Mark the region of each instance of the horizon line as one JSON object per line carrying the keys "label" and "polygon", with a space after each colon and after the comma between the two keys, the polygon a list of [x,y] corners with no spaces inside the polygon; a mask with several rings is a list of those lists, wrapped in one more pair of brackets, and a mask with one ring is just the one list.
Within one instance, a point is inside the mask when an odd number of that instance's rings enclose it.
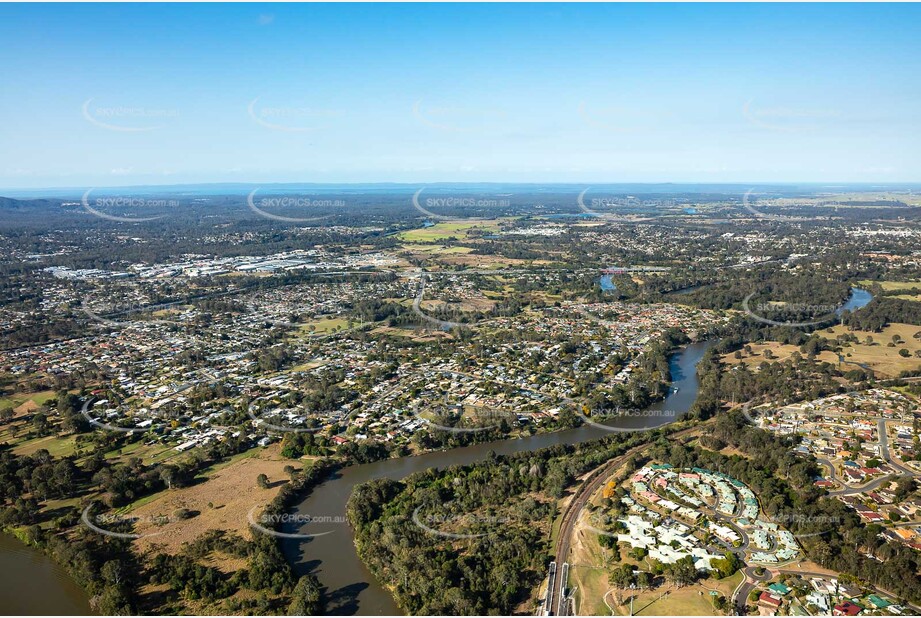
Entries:
{"label": "horizon line", "polygon": [[824,180],[795,181],[769,180],[727,181],[599,181],[554,181],[544,182],[508,180],[504,181],[487,180],[481,181],[473,180],[455,181],[446,180],[422,182],[398,181],[349,181],[345,182],[285,181],[262,182],[244,181],[214,181],[171,183],[108,185],[77,185],[30,187],[0,187],[0,197],[13,197],[9,193],[29,193],[96,190],[133,189],[176,189],[198,187],[220,187],[249,188],[297,186],[336,187],[354,187],[383,186],[397,188],[405,187],[412,188],[443,186],[488,185],[498,186],[511,185],[542,187],[595,186],[599,187],[631,185],[636,186],[682,185],[734,186],[809,186],[846,187],[890,187],[915,185],[921,188],[921,180],[908,180],[886,181],[878,180],[856,181]]}

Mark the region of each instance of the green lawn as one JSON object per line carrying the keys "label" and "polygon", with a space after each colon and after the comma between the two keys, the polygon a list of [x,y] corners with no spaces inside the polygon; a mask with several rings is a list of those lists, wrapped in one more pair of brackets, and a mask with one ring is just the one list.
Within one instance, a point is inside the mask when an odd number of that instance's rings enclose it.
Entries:
{"label": "green lawn", "polygon": [[[301,332],[308,334],[324,334],[347,329],[349,321],[347,318],[323,318],[321,319],[304,323],[300,327]],[[352,324],[357,324],[359,320],[355,320]]]}
{"label": "green lawn", "polygon": [[604,569],[576,565],[570,567],[570,576],[569,581],[571,586],[577,589],[576,595],[578,615],[587,616],[601,616],[610,614],[603,597],[610,588],[607,573]]}
{"label": "green lawn", "polygon": [[403,242],[435,242],[453,237],[460,240],[468,238],[470,230],[479,229],[485,232],[494,232],[499,230],[499,220],[472,220],[470,221],[455,221],[441,222],[433,226],[400,232],[397,237]]}
{"label": "green lawn", "polygon": [[439,244],[426,245],[424,244],[404,244],[401,249],[417,253],[422,253],[442,255],[459,254],[466,254],[472,252],[474,248],[463,246],[447,246]]}
{"label": "green lawn", "polygon": [[13,452],[18,455],[30,455],[41,449],[45,449],[52,455],[56,457],[62,457],[73,455],[76,451],[76,436],[59,437],[55,436],[47,436],[22,441],[13,448]]}
{"label": "green lawn", "polygon": [[916,288],[921,288],[921,282],[917,281],[913,282],[885,281],[877,281],[863,280],[858,282],[859,285],[869,286],[875,284],[879,285],[886,291],[902,290]]}
{"label": "green lawn", "polygon": [[0,398],[0,409],[15,408],[28,401],[33,401],[39,406],[52,399],[56,398],[56,393],[50,390],[33,393],[19,393]]}
{"label": "green lawn", "polygon": [[732,592],[740,582],[742,578],[741,572],[737,572],[734,576],[720,580],[704,580],[697,584],[670,591],[667,597],[662,598],[662,588],[646,592],[640,593],[634,603],[635,615],[680,616],[713,615],[717,612],[713,605],[710,590],[715,589],[729,601]]}

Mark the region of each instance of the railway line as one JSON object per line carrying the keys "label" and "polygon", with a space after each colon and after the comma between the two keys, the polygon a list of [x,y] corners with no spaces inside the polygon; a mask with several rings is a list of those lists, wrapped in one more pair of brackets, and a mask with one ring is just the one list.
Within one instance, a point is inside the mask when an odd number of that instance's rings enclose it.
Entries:
{"label": "railway line", "polygon": [[[632,456],[649,447],[647,443],[632,448],[623,454],[611,460],[591,473],[589,477],[577,489],[575,494],[564,512],[554,554],[557,563],[566,562],[570,549],[572,534],[578,515],[587,503],[592,494],[599,489],[615,470],[622,465]],[[706,426],[707,421],[690,428],[681,430],[671,434],[670,439],[679,438],[697,434]]]}

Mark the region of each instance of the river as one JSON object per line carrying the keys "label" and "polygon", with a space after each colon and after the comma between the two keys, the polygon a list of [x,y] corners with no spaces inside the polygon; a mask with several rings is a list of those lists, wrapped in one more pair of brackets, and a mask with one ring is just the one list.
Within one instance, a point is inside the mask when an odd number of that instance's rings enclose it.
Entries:
{"label": "river", "polygon": [[91,611],[87,595],[66,572],[63,568],[39,550],[28,546],[9,534],[0,533],[0,595],[0,615],[91,615]]}
{"label": "river", "polygon": [[[334,478],[318,486],[297,509],[297,514],[338,518],[344,517],[346,503],[355,485],[377,478],[389,477],[397,480],[427,468],[473,463],[484,459],[491,450],[504,455],[562,443],[579,443],[606,435],[605,431],[588,425],[579,428],[509,440],[348,467],[338,472]],[[309,533],[322,535],[303,540],[282,542],[286,554],[299,573],[314,572],[329,591],[331,613],[371,615],[400,613],[390,594],[379,585],[356,555],[350,527],[345,523],[318,524]],[[91,613],[87,596],[62,568],[39,550],[27,546],[12,536],[0,532],[0,590],[1,614],[49,615],[87,615]],[[615,425],[626,428],[652,427],[670,422],[674,417],[689,410],[697,395],[696,365],[709,344],[695,342],[672,356],[670,363],[674,387],[678,389],[661,402],[650,406],[644,416],[618,418]],[[837,311],[860,309],[873,298],[865,289],[853,288],[847,303]],[[310,526],[304,526],[299,532],[307,532]]]}
{"label": "river", "polygon": [[603,291],[614,291],[617,289],[616,285],[612,280],[613,275],[602,275],[599,281],[600,286]]}
{"label": "river", "polygon": [[[377,478],[401,479],[411,474],[428,468],[473,463],[484,459],[491,450],[499,454],[509,454],[564,443],[574,444],[602,437],[609,432],[589,426],[490,443],[349,467],[340,471],[330,480],[317,487],[297,509],[297,514],[344,519],[346,503],[355,485]],[[286,555],[300,573],[315,572],[329,592],[332,614],[399,614],[398,609],[389,593],[379,585],[356,555],[350,526],[340,523],[312,524],[311,534],[326,533],[306,540],[282,542]],[[63,568],[39,550],[26,545],[11,535],[0,533],[0,615],[91,615],[88,597]],[[697,387],[695,368],[709,343],[694,343],[670,357],[673,386],[679,388],[663,401],[650,406],[644,416],[624,417],[611,424],[626,428],[647,428],[666,424],[689,409],[696,397]]]}
{"label": "river", "polygon": [[[576,444],[609,435],[606,430],[586,425],[578,428],[489,443],[348,467],[341,470],[331,479],[317,486],[295,510],[298,515],[311,517],[313,523],[285,528],[285,532],[317,535],[307,539],[285,540],[282,544],[286,556],[300,574],[313,572],[327,589],[329,601],[329,613],[337,615],[392,615],[400,613],[389,592],[380,586],[357,556],[351,528],[342,522],[348,499],[357,484],[384,477],[398,480],[427,468],[469,464],[484,460],[491,451],[500,454],[511,454],[563,443]],[[625,428],[651,428],[667,424],[690,409],[697,396],[696,365],[712,342],[700,342],[688,345],[669,359],[674,387],[666,399],[649,407],[644,415],[619,418],[610,424]],[[316,523],[320,521],[337,523]]]}
{"label": "river", "polygon": [[855,311],[867,305],[873,298],[872,294],[869,292],[860,288],[852,287],[849,298],[845,304],[837,309],[835,313],[840,317],[845,310],[851,311]]}

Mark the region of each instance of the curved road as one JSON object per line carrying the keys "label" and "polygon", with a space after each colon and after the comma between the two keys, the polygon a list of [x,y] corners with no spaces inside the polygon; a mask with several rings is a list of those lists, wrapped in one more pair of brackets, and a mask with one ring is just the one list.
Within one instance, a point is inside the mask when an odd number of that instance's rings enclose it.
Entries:
{"label": "curved road", "polygon": [[843,483],[836,473],[833,463],[826,458],[821,458],[815,457],[816,461],[829,469],[829,478],[833,481],[844,487],[844,489],[829,491],[828,494],[832,496],[845,495],[852,495],[861,493],[865,491],[872,491],[884,483],[895,479],[897,475],[886,475],[861,486],[850,487]]}
{"label": "curved road", "polygon": [[[777,572],[809,577],[834,578],[834,576],[827,573],[803,571],[801,570],[779,568]],[[899,600],[900,596],[887,590],[871,584],[866,584],[866,587],[872,588],[874,591]],[[906,601],[905,605],[911,609],[915,615],[921,615],[921,607],[917,606]]]}
{"label": "curved road", "polygon": [[423,272],[420,278],[420,285],[418,293],[413,303],[412,308],[415,314],[427,322],[436,325],[444,329],[450,330],[457,327],[464,326],[464,324],[456,322],[441,320],[425,314],[421,309],[421,303],[423,299],[425,287],[425,273]]}
{"label": "curved road", "polygon": [[771,572],[767,569],[763,569],[764,573],[759,577],[755,571],[761,567],[748,566],[741,569],[744,579],[732,593],[731,604],[735,609],[738,615],[745,615],[748,596],[757,584],[756,583],[769,581],[772,577]]}
{"label": "curved road", "polygon": [[[616,468],[620,467],[632,456],[649,447],[647,443],[634,447],[590,473],[589,477],[577,488],[576,492],[564,511],[554,554],[556,562],[560,564],[567,561],[574,527],[579,514],[590,498],[608,479]],[[692,435],[705,427],[709,421],[691,428],[685,429],[671,434],[670,439]]]}
{"label": "curved road", "polygon": [[[566,563],[571,547],[571,541],[578,516],[592,495],[606,482],[613,472],[632,456],[646,448],[645,443],[630,450],[593,471],[577,490],[564,512],[554,553],[557,564]],[[744,611],[748,596],[758,582],[770,581],[772,574],[767,568],[760,577],[755,574],[756,567],[746,567],[741,570],[745,578],[733,593],[731,604],[740,612]],[[874,489],[887,480],[891,480],[891,476],[885,476],[861,487],[829,492],[834,495],[846,495]],[[706,423],[677,432],[670,437],[675,438],[690,435],[703,429]],[[802,576],[829,577],[823,573],[814,573],[781,568],[776,572],[797,574]],[[871,586],[874,590],[895,598],[899,596],[877,587]],[[916,613],[921,614],[921,608],[908,604]],[[818,460],[827,465],[834,472],[830,462],[826,460]]]}

